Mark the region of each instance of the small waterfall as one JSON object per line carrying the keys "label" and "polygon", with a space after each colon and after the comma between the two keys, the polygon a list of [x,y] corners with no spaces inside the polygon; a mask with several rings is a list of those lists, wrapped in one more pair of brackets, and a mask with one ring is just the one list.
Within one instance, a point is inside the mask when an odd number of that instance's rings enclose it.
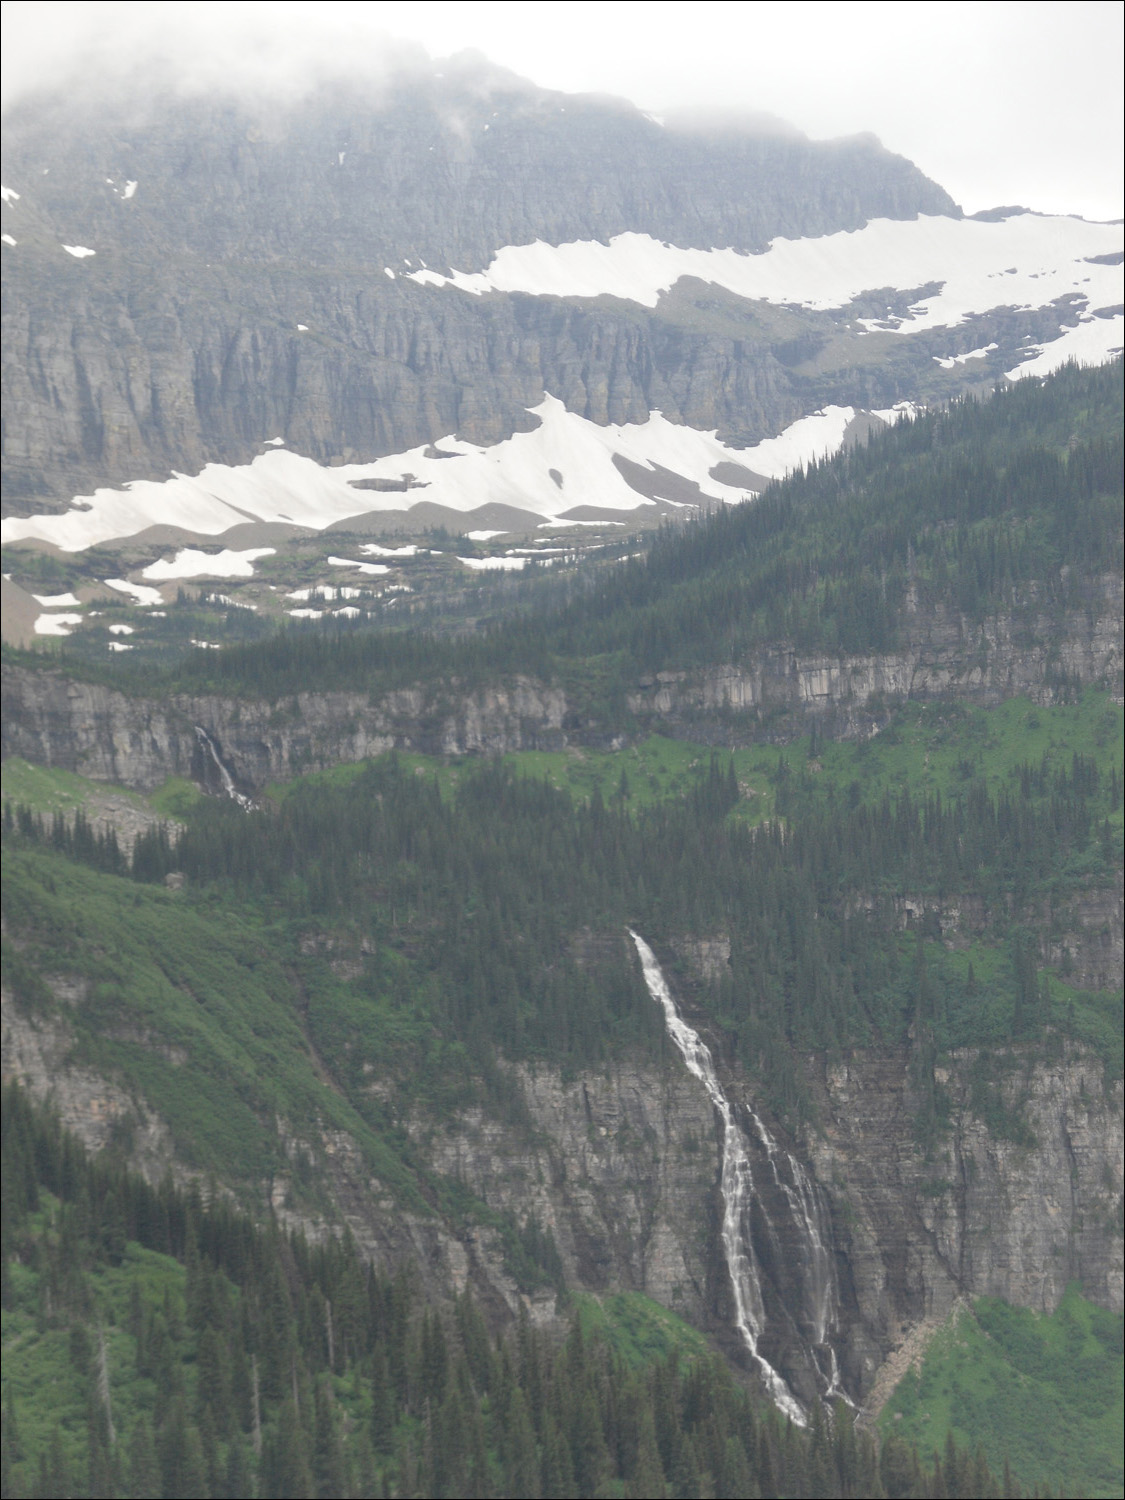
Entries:
{"label": "small waterfall", "polygon": [[644,940],[630,929],[650,994],[663,1009],[667,1030],[680,1052],[690,1072],[703,1083],[723,1124],[721,1191],[723,1203],[722,1242],[734,1294],[736,1326],[749,1353],[758,1368],[771,1397],[782,1412],[801,1425],[806,1423],[805,1413],[780,1374],[759,1351],[759,1340],[767,1322],[760,1272],[749,1233],[743,1230],[754,1191],[750,1160],[732,1108],[722,1090],[709,1049],[679,1015],[655,955]]}
{"label": "small waterfall", "polygon": [[[748,1113],[765,1152],[773,1181],[786,1200],[792,1220],[799,1228],[807,1253],[802,1317],[812,1344],[817,1347],[825,1345],[828,1332],[835,1318],[838,1302],[834,1259],[824,1233],[825,1215],[818,1194],[801,1164],[792,1154],[779,1149],[758,1115],[751,1109]],[[832,1384],[834,1376],[825,1376],[826,1383]]]}
{"label": "small waterfall", "polygon": [[230,772],[222,760],[214,743],[209,734],[199,725],[194,726],[198,743],[217,770],[224,794],[234,800],[245,810],[250,810],[253,804],[251,799],[238,791]]}

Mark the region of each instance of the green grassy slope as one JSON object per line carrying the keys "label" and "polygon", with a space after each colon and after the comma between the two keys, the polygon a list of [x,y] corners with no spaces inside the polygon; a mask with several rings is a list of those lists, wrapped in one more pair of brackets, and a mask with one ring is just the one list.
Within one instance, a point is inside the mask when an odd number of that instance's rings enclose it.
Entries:
{"label": "green grassy slope", "polygon": [[[357,1140],[372,1170],[404,1204],[425,1208],[412,1171],[352,1104],[325,1080],[303,1020],[305,1001],[293,936],[262,919],[250,906],[234,907],[215,896],[186,901],[177,893],[96,871],[40,847],[5,850],[6,968],[19,1005],[45,1019],[55,1011],[75,1039],[75,1059],[140,1093],[166,1122],[183,1164],[235,1185],[245,1184],[258,1200],[274,1174],[292,1169],[277,1138],[278,1119],[306,1140],[317,1140],[323,1128],[346,1130]],[[74,1007],[56,1004],[42,975],[64,974],[79,982],[84,998]],[[316,1176],[310,1161],[306,1175],[310,1192]]]}
{"label": "green grassy slope", "polygon": [[1120,1497],[1125,1483],[1121,1445],[1123,1416],[1122,1318],[1088,1303],[1072,1286],[1054,1314],[1038,1316],[995,1299],[979,1299],[972,1312],[961,1312],[930,1341],[920,1371],[908,1373],[882,1412],[881,1427],[917,1445],[921,1452],[941,1455],[949,1434],[960,1448],[983,1449],[991,1468],[999,1473],[1006,1461],[1022,1486],[1092,1497]]}

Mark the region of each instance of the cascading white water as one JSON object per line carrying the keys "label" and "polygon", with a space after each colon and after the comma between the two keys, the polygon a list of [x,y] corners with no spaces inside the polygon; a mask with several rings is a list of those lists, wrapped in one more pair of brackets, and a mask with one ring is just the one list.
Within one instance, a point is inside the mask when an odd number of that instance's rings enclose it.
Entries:
{"label": "cascading white water", "polygon": [[[807,1248],[807,1271],[805,1279],[805,1315],[814,1346],[824,1345],[829,1328],[835,1317],[837,1305],[837,1292],[834,1261],[822,1231],[822,1214],[815,1190],[799,1161],[789,1153],[780,1150],[757,1113],[749,1109],[751,1121],[766,1153],[773,1181],[787,1201],[792,1219],[801,1227],[801,1236]],[[778,1165],[779,1156],[784,1159],[790,1182]]]}
{"label": "cascading white water", "polygon": [[[640,958],[646,984],[652,998],[662,1007],[667,1030],[691,1073],[703,1083],[723,1123],[721,1190],[723,1205],[722,1242],[734,1294],[736,1326],[749,1353],[759,1369],[771,1397],[782,1412],[801,1425],[806,1423],[806,1415],[784,1380],[757,1348],[766,1319],[759,1271],[750,1237],[743,1227],[754,1192],[750,1161],[732,1108],[722,1090],[709,1049],[679,1015],[656,957],[643,938],[629,929]],[[764,1142],[769,1139],[758,1121]]]}
{"label": "cascading white water", "polygon": [[202,727],[194,726],[198,742],[212,760],[219,774],[224,793],[248,811],[253,805],[252,800],[238,791],[228,769],[223,762],[210,736]]}

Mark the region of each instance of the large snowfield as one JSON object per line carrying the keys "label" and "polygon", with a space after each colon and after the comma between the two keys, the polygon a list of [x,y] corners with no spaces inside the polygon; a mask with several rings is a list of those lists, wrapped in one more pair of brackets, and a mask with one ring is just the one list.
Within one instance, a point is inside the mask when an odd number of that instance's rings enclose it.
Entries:
{"label": "large snowfield", "polygon": [[775,239],[764,253],[748,254],[732,249],[684,249],[635,233],[619,234],[606,244],[584,240],[553,246],[542,242],[502,248],[485,271],[442,276],[427,269],[406,274],[422,285],[450,285],[477,295],[492,291],[542,296],[591,298],[606,294],[653,308],[681,277],[694,277],[745,298],[826,311],[843,309],[864,293],[888,287],[907,292],[940,283],[939,292],[919,298],[905,319],[857,321],[906,333],[953,326],[998,307],[1039,307],[1072,293],[1091,311],[1121,305],[1123,283],[1122,266],[1093,263],[1089,257],[1112,255],[1122,249],[1122,227],[1069,217],[1017,214],[996,222],[925,215],[913,220],[873,220],[859,230],[806,239]]}
{"label": "large snowfield", "polygon": [[[480,295],[490,292],[588,298],[606,294],[651,307],[682,277],[695,277],[748,299],[838,313],[858,338],[877,330],[904,334],[951,327],[998,308],[1044,307],[1060,301],[1058,335],[1028,348],[1008,377],[1043,376],[1068,361],[1102,363],[1125,344],[1122,226],[1016,212],[998,221],[927,216],[905,221],[875,220],[858,230],[803,240],[775,239],[764,253],[682,248],[631,232],[610,240],[504,247],[484,272],[441,275],[427,269],[401,272],[420,284]],[[678,475],[714,501],[742,501],[750,491],[712,478],[714,468],[727,460],[771,478],[838,449],[855,410],[841,405],[808,415],[751,449],[730,449],[716,435],[669,421],[657,410],[641,424],[597,426],[548,395],[534,410],[536,429],[483,448],[449,436],[430,444],[368,463],[328,467],[287,449],[276,435],[263,439],[264,452],[245,466],[209,464],[199,474],[98,489],[62,513],[3,520],[2,541],[39,540],[71,553],[165,525],[197,537],[217,536],[250,519],[320,529],[375,511],[406,511],[423,500],[462,514],[498,502],[557,524],[578,506],[631,513],[654,504],[629,484],[613,459]],[[144,576],[161,580],[198,576],[249,577],[255,554],[226,552],[210,557],[189,549],[150,565]],[[847,310],[857,297],[883,288],[918,294],[904,315],[850,316]],[[944,369],[989,354],[993,344],[965,353],[933,356]],[[403,491],[364,491],[356,482],[378,479],[409,483]]]}
{"label": "large snowfield", "polygon": [[[554,521],[582,504],[629,512],[653,504],[629,485],[613,461],[616,455],[651,471],[655,464],[698,484],[704,494],[717,500],[742,501],[749,491],[712,479],[710,471],[720,463],[735,461],[766,477],[779,477],[800,463],[837,451],[854,411],[849,407],[832,407],[799,420],[779,436],[748,449],[730,449],[714,435],[668,421],[657,411],[644,423],[602,427],[566,410],[561,401],[549,396],[533,411],[539,426],[485,449],[448,436],[434,445],[445,457],[426,457],[430,444],[364,464],[323,467],[310,459],[275,446],[245,466],[208,465],[197,477],[177,475],[165,482],[143,481],[77,498],[74,508],[62,514],[7,518],[1,525],[4,543],[34,537],[71,553],[163,524],[201,535],[218,535],[252,518],[319,529],[373,510],[405,510],[424,500],[464,513],[497,501]],[[190,549],[150,566],[144,575],[158,580],[202,575],[201,554]],[[212,559],[211,576],[239,576],[252,554],[225,552]],[[354,481],[374,478],[400,480],[408,475],[415,483],[405,492],[376,493],[354,487]]]}

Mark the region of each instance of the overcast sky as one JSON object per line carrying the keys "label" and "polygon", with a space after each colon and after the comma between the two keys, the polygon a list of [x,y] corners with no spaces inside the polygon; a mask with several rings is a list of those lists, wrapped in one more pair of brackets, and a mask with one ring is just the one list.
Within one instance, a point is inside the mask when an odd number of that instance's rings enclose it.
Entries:
{"label": "overcast sky", "polygon": [[8,0],[4,5],[3,89],[6,105],[34,86],[93,76],[110,83],[132,65],[161,57],[171,62],[189,88],[215,79],[242,88],[309,84],[336,70],[384,75],[419,47],[437,58],[471,47],[546,88],[620,94],[652,113],[695,107],[764,111],[782,117],[816,138],[871,131],[943,185],[969,211],[1011,203],[1105,219],[1122,216],[1123,6],[1116,0],[1058,3],[924,3],[654,3],[524,3],[294,3],[132,3]]}

